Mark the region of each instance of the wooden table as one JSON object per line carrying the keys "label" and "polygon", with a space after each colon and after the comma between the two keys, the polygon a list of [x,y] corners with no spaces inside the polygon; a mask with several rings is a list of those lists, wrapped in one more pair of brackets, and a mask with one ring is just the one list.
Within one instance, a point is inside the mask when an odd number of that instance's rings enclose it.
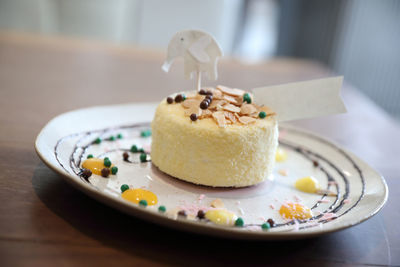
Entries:
{"label": "wooden table", "polygon": [[[349,86],[345,86],[343,94],[348,108],[348,114],[296,122],[296,124],[322,134],[350,149],[377,169],[386,177],[390,191],[389,201],[383,210],[370,220],[349,229],[314,239],[285,242],[254,242],[234,241],[195,235],[164,228],[123,214],[97,202],[68,185],[62,178],[43,164],[34,151],[34,141],[41,128],[53,117],[69,110],[88,106],[113,104],[127,102],[157,101],[165,95],[192,86],[191,82],[182,80],[182,68],[175,65],[170,74],[163,73],[160,68],[164,57],[163,53],[130,47],[116,47],[112,45],[62,39],[2,33],[0,37],[0,255],[0,266],[34,265],[39,266],[140,265],[170,265],[265,264],[345,264],[400,265],[400,214],[398,204],[400,200],[400,176],[399,171],[400,127],[371,101]],[[262,64],[248,65],[232,60],[221,61],[219,83],[243,88],[330,76],[330,71],[315,62],[290,59],[276,59]]]}

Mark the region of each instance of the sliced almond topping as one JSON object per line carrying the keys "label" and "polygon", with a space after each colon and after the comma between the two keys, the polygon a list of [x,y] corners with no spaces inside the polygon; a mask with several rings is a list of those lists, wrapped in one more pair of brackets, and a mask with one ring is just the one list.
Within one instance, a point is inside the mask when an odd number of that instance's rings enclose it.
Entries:
{"label": "sliced almond topping", "polygon": [[225,113],[221,111],[217,111],[212,114],[212,116],[217,123],[219,127],[224,127],[226,126],[226,122],[224,114]]}
{"label": "sliced almond topping", "polygon": [[236,96],[236,101],[238,106],[241,106],[243,103],[243,97],[241,96],[237,97]]}
{"label": "sliced almond topping", "polygon": [[211,202],[211,207],[216,208],[224,208],[224,204],[222,200],[217,198],[218,199],[216,199]]}
{"label": "sliced almond topping", "polygon": [[237,119],[233,113],[225,111],[224,114],[227,119],[233,123],[236,123],[237,121]]}
{"label": "sliced almond topping", "polygon": [[222,97],[222,93],[221,91],[216,89],[212,87],[204,87],[206,88],[202,88],[206,91],[208,91],[212,93],[214,98],[220,96],[218,97]]}
{"label": "sliced almond topping", "polygon": [[256,119],[251,117],[245,116],[243,116],[239,118],[239,121],[244,124],[248,124],[253,123],[257,120]]}
{"label": "sliced almond topping", "polygon": [[223,106],[219,104],[216,106],[216,110],[218,111],[222,111],[223,110]]}
{"label": "sliced almond topping", "polygon": [[208,108],[210,110],[216,110],[217,106],[217,105],[216,101],[215,101],[211,102],[211,103]]}
{"label": "sliced almond topping", "polygon": [[258,118],[259,116],[259,112],[256,112],[248,115],[249,117]]}
{"label": "sliced almond topping", "polygon": [[236,99],[236,98],[233,97],[228,95],[225,95],[224,94],[223,99],[232,104],[237,105],[238,103]]}
{"label": "sliced almond topping", "polygon": [[197,94],[198,96],[197,92],[190,92],[186,94],[186,98],[189,99],[196,98]]}
{"label": "sliced almond topping", "polygon": [[276,113],[274,112],[269,108],[266,106],[262,106],[261,108],[260,106],[260,111],[264,111],[267,115],[271,115]]}
{"label": "sliced almond topping", "polygon": [[222,106],[227,103],[225,100],[213,100],[209,106],[210,111],[211,110],[216,109],[218,105]]}
{"label": "sliced almond topping", "polygon": [[219,90],[225,94],[233,96],[241,96],[246,92],[240,89],[232,88],[231,88],[220,85],[218,85],[217,88]]}
{"label": "sliced almond topping", "polygon": [[223,106],[223,108],[224,110],[236,113],[240,112],[240,108],[235,106],[231,104],[227,104]]}
{"label": "sliced almond topping", "polygon": [[257,112],[257,109],[251,104],[243,104],[241,107],[240,113],[244,115],[247,115]]}
{"label": "sliced almond topping", "polygon": [[201,119],[209,117],[212,117],[212,112],[210,110],[206,109],[207,110],[202,110],[201,116],[199,118]]}
{"label": "sliced almond topping", "polygon": [[198,106],[191,106],[190,108],[186,109],[185,110],[185,114],[186,116],[190,116],[192,114],[196,114],[197,116],[201,116],[202,112],[202,109]]}
{"label": "sliced almond topping", "polygon": [[[189,92],[189,94],[188,92],[186,96],[187,100],[189,100],[196,99],[201,101],[202,100],[206,97],[202,95],[201,95],[196,92]],[[185,99],[184,103],[186,101]]]}
{"label": "sliced almond topping", "polygon": [[219,85],[217,88],[208,87],[202,88],[213,93],[213,99],[208,108],[203,111],[200,107],[200,103],[204,100],[205,96],[201,95],[197,92],[191,92],[187,93],[187,99],[181,103],[182,107],[185,109],[184,112],[186,116],[190,116],[192,114],[196,114],[199,119],[209,118],[213,118],[219,127],[225,127],[226,125],[238,123],[244,125],[250,124],[256,122],[259,117],[259,112],[264,111],[269,116],[277,114],[269,108],[265,106],[259,106],[255,103],[249,104],[243,101],[243,96],[246,92],[242,90]]}
{"label": "sliced almond topping", "polygon": [[182,102],[182,106],[185,108],[190,108],[194,106],[198,106],[197,107],[200,105],[201,101],[202,100],[194,99],[188,99]]}
{"label": "sliced almond topping", "polygon": [[205,99],[205,96],[203,95],[199,95],[199,93],[196,97],[196,99],[200,100],[201,101]]}
{"label": "sliced almond topping", "polygon": [[219,90],[214,90],[212,91],[213,93],[213,99],[222,99],[223,95],[223,93]]}

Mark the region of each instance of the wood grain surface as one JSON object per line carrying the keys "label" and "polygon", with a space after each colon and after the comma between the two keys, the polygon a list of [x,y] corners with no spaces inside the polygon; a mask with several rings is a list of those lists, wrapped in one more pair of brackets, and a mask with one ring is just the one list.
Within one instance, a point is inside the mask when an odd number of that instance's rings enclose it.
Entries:
{"label": "wood grain surface", "polygon": [[[172,92],[188,88],[193,82],[182,80],[182,66],[176,65],[168,75],[160,70],[164,56],[163,52],[93,42],[44,37],[24,34],[0,33],[0,256],[0,266],[63,266],[188,265],[192,266],[217,265],[232,265],[305,264],[313,266],[330,265],[400,265],[400,208],[400,176],[399,172],[400,126],[372,102],[347,84],[342,92],[348,109],[348,114],[295,122],[298,126],[312,130],[333,140],[354,152],[384,175],[389,187],[389,201],[381,212],[368,221],[349,229],[317,238],[299,241],[281,242],[245,242],[190,234],[162,227],[128,216],[99,203],[66,184],[61,177],[45,166],[39,159],[34,150],[34,141],[41,128],[54,116],[73,109],[96,105],[104,105],[131,102],[157,101]],[[219,66],[219,83],[246,89],[264,85],[331,76],[331,72],[324,67],[312,61],[281,58],[258,64],[246,64],[230,59],[224,59]]]}

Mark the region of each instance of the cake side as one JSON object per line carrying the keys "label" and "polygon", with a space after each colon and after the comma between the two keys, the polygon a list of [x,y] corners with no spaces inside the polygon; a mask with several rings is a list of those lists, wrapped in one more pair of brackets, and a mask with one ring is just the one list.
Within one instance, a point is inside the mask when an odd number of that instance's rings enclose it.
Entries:
{"label": "cake side", "polygon": [[276,119],[273,115],[263,119],[258,119],[248,125],[232,124],[221,127],[211,118],[205,118],[195,121],[188,120],[185,108],[181,105],[170,105],[164,99],[157,108],[152,125],[152,143],[151,154],[152,162],[162,171],[172,176],[192,183],[218,187],[240,187],[252,185],[262,182],[271,174],[273,168],[275,153],[278,142],[278,127]]}

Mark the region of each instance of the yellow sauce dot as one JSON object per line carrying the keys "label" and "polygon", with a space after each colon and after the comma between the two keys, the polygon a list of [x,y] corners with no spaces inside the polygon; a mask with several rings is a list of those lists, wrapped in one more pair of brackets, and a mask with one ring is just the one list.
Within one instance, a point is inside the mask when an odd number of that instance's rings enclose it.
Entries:
{"label": "yellow sauce dot", "polygon": [[285,219],[308,219],[312,217],[312,214],[311,209],[301,204],[297,203],[288,203],[286,204],[281,206],[280,210],[279,211],[280,215]]}
{"label": "yellow sauce dot", "polygon": [[212,222],[216,224],[223,225],[233,225],[237,217],[233,212],[228,211],[224,209],[213,209],[215,210],[210,210],[206,212],[205,217]]}
{"label": "yellow sauce dot", "polygon": [[[100,175],[101,175],[101,171],[103,168],[107,168],[104,165],[104,159],[94,158],[88,158],[90,159],[86,159],[82,164],[82,166],[83,168],[91,170],[93,174]],[[113,167],[115,165],[111,165],[109,168]]]}
{"label": "yellow sauce dot", "polygon": [[279,146],[276,151],[275,160],[278,162],[282,162],[286,160],[288,156],[286,151],[285,150],[280,148]]}
{"label": "yellow sauce dot", "polygon": [[296,189],[297,189],[304,192],[311,193],[316,193],[319,189],[320,191],[321,187],[319,183],[314,177],[308,176],[306,177],[304,177],[297,180],[295,184]]}
{"label": "yellow sauce dot", "polygon": [[157,204],[158,200],[156,195],[152,192],[147,190],[141,189],[127,189],[129,190],[125,190],[122,194],[122,198],[124,198],[124,199],[132,202],[138,204],[140,200],[146,200],[149,206]]}

